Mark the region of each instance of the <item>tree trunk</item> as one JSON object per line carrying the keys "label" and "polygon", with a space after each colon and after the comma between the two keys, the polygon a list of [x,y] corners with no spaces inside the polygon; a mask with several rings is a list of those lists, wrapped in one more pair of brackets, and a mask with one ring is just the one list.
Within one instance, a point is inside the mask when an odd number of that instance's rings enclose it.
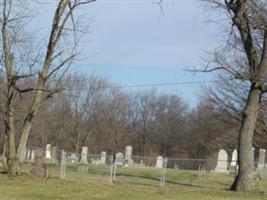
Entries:
{"label": "tree trunk", "polygon": [[251,191],[253,184],[253,166],[251,165],[252,155],[251,150],[252,152],[253,136],[256,122],[258,113],[260,108],[261,90],[252,85],[248,95],[246,106],[243,112],[243,116],[241,126],[239,133],[238,142],[238,162],[239,166],[238,170],[238,174],[234,182],[231,187],[231,190],[240,191]]}
{"label": "tree trunk", "polygon": [[26,148],[28,140],[28,138],[32,128],[33,119],[31,119],[31,120],[24,124],[23,129],[21,133],[21,135],[18,148],[17,149],[17,154],[20,162],[23,162],[25,160],[27,148]]}
{"label": "tree trunk", "polygon": [[8,166],[7,170],[8,176],[16,176],[21,174],[21,162],[15,157],[8,160]]}

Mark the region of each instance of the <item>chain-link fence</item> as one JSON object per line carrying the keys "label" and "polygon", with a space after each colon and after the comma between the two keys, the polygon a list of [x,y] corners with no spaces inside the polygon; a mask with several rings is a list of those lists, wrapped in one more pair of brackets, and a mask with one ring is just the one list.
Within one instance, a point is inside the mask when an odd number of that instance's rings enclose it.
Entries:
{"label": "chain-link fence", "polygon": [[[51,148],[51,151],[47,152],[47,148],[28,148],[24,168],[28,172],[30,172],[34,166],[36,151],[42,151],[46,168],[46,176],[48,177],[66,179],[97,179],[107,183],[125,183],[140,184],[158,186],[164,186],[167,184],[191,184],[195,181],[204,180],[207,174],[215,170],[217,160],[212,162],[210,160],[202,159],[176,158],[170,158],[158,156],[159,157],[149,157],[129,155],[118,153],[110,155],[105,152],[98,154],[88,154],[87,151],[79,153],[75,153],[68,151],[60,150]],[[236,174],[238,164],[231,162],[228,170],[232,175]]]}
{"label": "chain-link fence", "polygon": [[[111,183],[117,182],[161,186],[170,183],[191,183],[193,179],[198,179],[205,176],[205,173],[210,170],[207,167],[207,160],[199,159],[164,158],[160,156],[156,157],[149,157],[137,156],[125,157],[119,153],[115,155],[99,154],[90,154],[86,155],[86,158],[81,154],[66,152],[62,149],[58,164],[54,164],[54,168],[53,170],[51,162],[48,168],[48,173],[56,175],[54,169],[58,169],[58,174],[60,178],[84,178],[99,179]],[[186,176],[181,176],[185,170],[187,171]]]}

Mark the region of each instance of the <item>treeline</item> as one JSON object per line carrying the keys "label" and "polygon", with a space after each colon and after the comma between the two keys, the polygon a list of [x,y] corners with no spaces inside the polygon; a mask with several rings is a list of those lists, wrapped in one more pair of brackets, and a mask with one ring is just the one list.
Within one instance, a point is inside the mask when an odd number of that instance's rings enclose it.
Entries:
{"label": "treeline", "polygon": [[[223,148],[228,149],[230,153],[236,147],[238,123],[219,109],[217,105],[212,101],[208,95],[201,96],[199,104],[194,108],[190,108],[187,102],[179,96],[159,93],[154,89],[143,90],[136,92],[127,92],[109,81],[96,75],[92,75],[88,77],[76,74],[71,74],[59,82],[63,90],[43,106],[36,119],[28,142],[28,146],[33,147],[43,147],[48,143],[66,150],[79,153],[81,150],[82,146],[88,146],[90,153],[99,153],[104,150],[110,153],[120,151],[124,152],[125,145],[132,145],[134,150],[134,155],[153,156],[161,155],[171,157],[205,158],[217,155],[218,149]],[[31,93],[21,93],[16,98],[25,105],[22,110],[20,105],[16,107],[15,118],[17,129],[23,124],[22,117],[30,106],[28,99],[31,99]],[[21,83],[21,88],[28,88],[32,81],[29,79]],[[4,136],[4,121],[2,118],[1,139],[1,144],[3,144]],[[3,90],[1,98],[5,98]]]}

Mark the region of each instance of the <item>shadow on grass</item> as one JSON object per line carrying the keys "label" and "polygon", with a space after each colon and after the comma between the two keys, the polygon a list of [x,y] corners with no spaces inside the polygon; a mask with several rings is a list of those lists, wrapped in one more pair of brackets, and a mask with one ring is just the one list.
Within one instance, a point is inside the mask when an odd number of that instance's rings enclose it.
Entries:
{"label": "shadow on grass", "polygon": [[[192,182],[198,179],[196,178],[194,179],[190,179],[190,182],[192,183],[188,183],[176,181],[166,180],[166,183],[176,185],[189,187],[200,188],[204,188],[211,189],[215,187],[204,185],[195,184]],[[137,178],[146,179],[154,181],[157,181],[159,186],[160,178],[154,177],[143,175],[123,174],[125,173],[117,173],[116,176]],[[151,186],[151,184],[142,182],[143,183],[138,183],[141,185],[147,185]]]}

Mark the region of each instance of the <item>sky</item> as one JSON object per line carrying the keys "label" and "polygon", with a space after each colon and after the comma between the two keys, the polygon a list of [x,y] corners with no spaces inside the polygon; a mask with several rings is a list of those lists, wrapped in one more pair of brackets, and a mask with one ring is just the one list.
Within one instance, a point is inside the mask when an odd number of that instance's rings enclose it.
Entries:
{"label": "sky", "polygon": [[[88,74],[93,73],[100,75],[120,86],[183,82],[208,81],[215,78],[210,74],[202,74],[189,72],[185,69],[201,68],[206,65],[207,52],[211,51],[220,46],[220,40],[218,36],[221,30],[218,24],[208,22],[219,17],[214,13],[210,12],[200,1],[190,0],[183,0],[165,1],[162,11],[159,6],[153,4],[153,0],[99,0],[80,11],[85,15],[89,25],[90,34],[86,34],[81,40],[82,59],[73,66],[72,70],[76,72]],[[182,84],[178,85],[155,87],[160,93],[173,94],[181,96],[193,107],[197,104],[199,95],[204,84]],[[45,24],[51,23],[52,8],[56,5],[55,0],[42,0],[49,3],[42,18]],[[134,89],[132,87],[125,90],[133,90],[150,89],[139,87]]]}

